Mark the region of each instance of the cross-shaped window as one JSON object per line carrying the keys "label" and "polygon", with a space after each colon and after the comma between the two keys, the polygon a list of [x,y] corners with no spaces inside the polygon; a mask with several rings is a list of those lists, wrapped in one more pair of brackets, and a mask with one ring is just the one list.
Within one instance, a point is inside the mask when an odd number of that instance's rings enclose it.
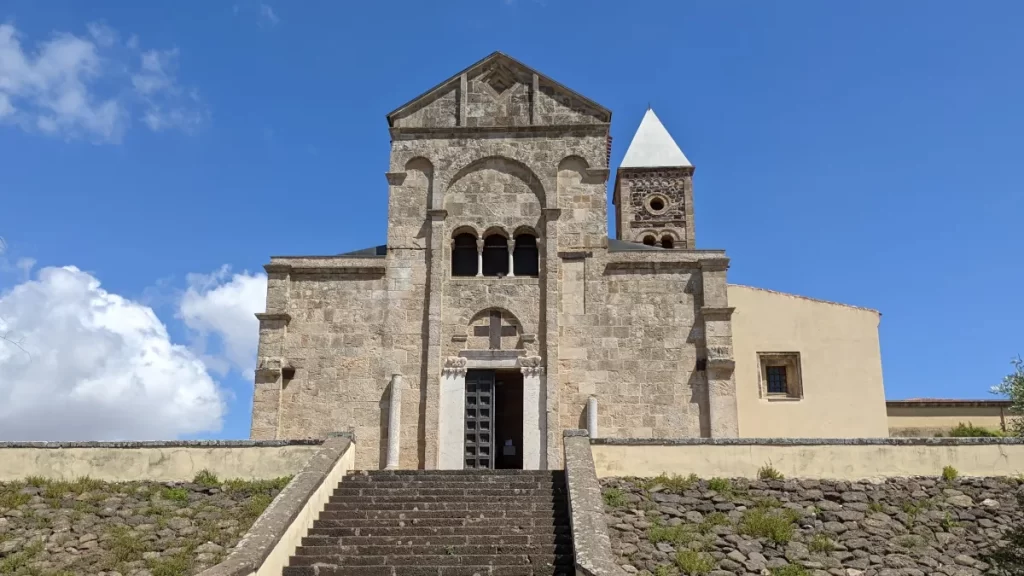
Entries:
{"label": "cross-shaped window", "polygon": [[501,337],[510,336],[514,336],[517,334],[515,326],[509,325],[502,325],[501,311],[493,310],[489,312],[489,324],[486,326],[478,326],[474,327],[474,336],[489,336],[489,348],[493,350],[500,349]]}

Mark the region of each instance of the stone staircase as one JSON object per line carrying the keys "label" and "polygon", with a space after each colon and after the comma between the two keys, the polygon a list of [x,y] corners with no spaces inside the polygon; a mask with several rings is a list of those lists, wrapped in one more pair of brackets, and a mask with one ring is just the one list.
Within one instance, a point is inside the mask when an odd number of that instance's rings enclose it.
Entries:
{"label": "stone staircase", "polygon": [[564,471],[480,470],[435,471],[404,470],[349,473],[335,490],[326,507],[284,570],[283,576],[550,576],[575,574]]}

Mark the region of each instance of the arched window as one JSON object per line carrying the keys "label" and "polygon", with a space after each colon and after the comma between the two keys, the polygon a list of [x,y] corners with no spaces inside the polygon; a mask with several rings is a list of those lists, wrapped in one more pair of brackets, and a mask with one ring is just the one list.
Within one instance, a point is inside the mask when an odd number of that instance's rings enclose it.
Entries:
{"label": "arched window", "polygon": [[483,276],[504,276],[508,274],[508,264],[509,259],[507,238],[499,234],[493,234],[486,237],[484,241],[483,258]]}
{"label": "arched window", "polygon": [[475,235],[468,233],[463,233],[455,236],[453,243],[451,269],[452,276],[476,276],[478,263],[477,242]]}
{"label": "arched window", "polygon": [[513,253],[514,267],[513,271],[515,276],[539,276],[539,271],[538,250],[536,237],[530,234],[520,234],[515,237],[515,245]]}
{"label": "arched window", "polygon": [[642,241],[644,245],[651,246],[655,246],[656,242],[656,238],[652,235],[648,235],[644,237]]}
{"label": "arched window", "polygon": [[674,246],[674,238],[670,235],[664,235],[661,240],[661,244],[663,248],[668,249],[672,249]]}

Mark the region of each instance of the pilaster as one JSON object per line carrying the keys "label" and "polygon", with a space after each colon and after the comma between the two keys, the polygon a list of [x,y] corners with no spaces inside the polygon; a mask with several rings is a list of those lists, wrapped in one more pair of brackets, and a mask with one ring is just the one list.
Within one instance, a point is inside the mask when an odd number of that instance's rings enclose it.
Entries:
{"label": "pilaster", "polygon": [[559,338],[558,303],[560,299],[559,279],[560,269],[560,259],[558,253],[558,222],[561,212],[558,208],[543,208],[545,232],[542,246],[544,257],[543,265],[542,320],[544,328],[542,348],[547,368],[543,384],[542,394],[546,401],[545,411],[546,419],[546,431],[544,445],[546,452],[546,469],[561,469],[562,454],[561,447],[561,431],[559,427],[559,359],[558,346]]}
{"label": "pilaster", "polygon": [[[425,456],[424,469],[434,469],[438,468],[439,450],[440,410],[439,406],[441,393],[437,377],[441,372],[441,341],[442,309],[444,280],[443,243],[445,239],[444,227],[447,211],[440,209],[430,209],[427,214],[430,224],[430,254],[428,275],[429,279],[426,291],[427,295],[427,310],[426,371],[425,420],[426,428],[424,442]],[[461,414],[458,421],[461,425],[463,421]]]}

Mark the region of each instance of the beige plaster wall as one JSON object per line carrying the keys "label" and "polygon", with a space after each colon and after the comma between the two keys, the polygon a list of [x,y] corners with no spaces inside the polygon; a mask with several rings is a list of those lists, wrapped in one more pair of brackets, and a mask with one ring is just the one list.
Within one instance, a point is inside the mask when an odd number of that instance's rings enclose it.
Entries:
{"label": "beige plaster wall", "polygon": [[39,476],[50,478],[73,479],[86,476],[103,481],[191,481],[200,470],[209,470],[221,478],[266,479],[295,475],[320,447],[318,443],[293,444],[274,442],[264,444],[244,442],[193,442],[175,443],[153,442],[147,443],[22,443],[0,444],[0,481],[19,480],[29,476]]}
{"label": "beige plaster wall", "polygon": [[1015,475],[1024,472],[1024,443],[941,444],[937,443],[899,444],[878,442],[873,444],[829,444],[807,445],[763,444],[591,445],[598,477],[619,476],[653,477],[663,473],[684,475],[695,474],[701,477],[756,477],[759,467],[769,464],[789,478],[856,479],[921,475],[938,476],[946,465],[954,466],[962,476],[992,476]]}
{"label": "beige plaster wall", "polygon": [[1004,421],[1003,409],[997,406],[887,406],[889,432],[893,436],[933,436],[938,432],[944,433],[962,423],[997,431],[1002,430]]}
{"label": "beige plaster wall", "polygon": [[[815,300],[798,296],[743,286],[728,285],[728,304],[733,307],[732,325],[740,437],[838,438],[865,437],[887,437],[888,431],[878,331],[880,316],[876,311]],[[800,352],[803,397],[797,400],[764,398],[760,390],[758,352]]]}

